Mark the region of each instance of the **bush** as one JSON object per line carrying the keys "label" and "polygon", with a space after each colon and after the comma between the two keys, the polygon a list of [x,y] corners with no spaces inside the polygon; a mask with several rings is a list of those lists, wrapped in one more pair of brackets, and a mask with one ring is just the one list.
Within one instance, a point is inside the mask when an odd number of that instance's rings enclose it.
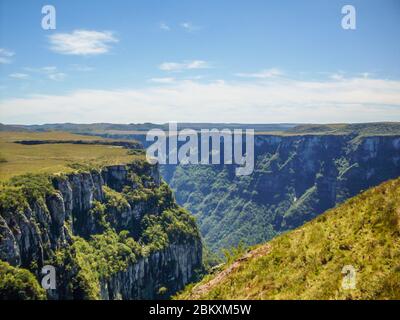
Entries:
{"label": "bush", "polygon": [[32,273],[25,269],[16,268],[11,266],[6,262],[0,261],[0,300],[44,300],[46,296],[44,289],[40,286],[38,282]]}

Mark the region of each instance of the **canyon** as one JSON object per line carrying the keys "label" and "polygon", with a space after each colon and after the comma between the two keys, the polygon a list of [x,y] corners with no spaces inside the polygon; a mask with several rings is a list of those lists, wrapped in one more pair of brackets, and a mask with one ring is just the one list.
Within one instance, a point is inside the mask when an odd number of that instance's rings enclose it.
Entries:
{"label": "canyon", "polygon": [[[202,254],[201,240],[194,222],[187,212],[177,206],[167,185],[160,180],[158,165],[151,165],[144,161],[138,161],[128,164],[106,166],[97,170],[84,170],[68,174],[53,175],[49,177],[32,176],[14,179],[12,183],[2,188],[0,207],[0,259],[15,267],[27,269],[39,279],[41,267],[48,264],[54,265],[57,271],[57,290],[48,290],[47,295],[48,299],[146,299],[165,298],[181,289],[194,277],[196,270],[201,268]],[[151,239],[156,233],[160,233],[160,239]]]}

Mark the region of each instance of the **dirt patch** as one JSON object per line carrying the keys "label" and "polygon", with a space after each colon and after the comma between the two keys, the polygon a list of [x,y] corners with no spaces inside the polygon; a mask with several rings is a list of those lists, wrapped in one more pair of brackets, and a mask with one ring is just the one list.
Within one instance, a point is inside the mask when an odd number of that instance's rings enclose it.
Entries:
{"label": "dirt patch", "polygon": [[239,268],[242,263],[247,261],[251,259],[257,258],[265,255],[269,252],[271,248],[269,244],[266,244],[255,249],[247,253],[242,257],[237,260],[233,263],[227,268],[219,273],[212,279],[208,282],[204,284],[194,287],[190,296],[190,298],[195,300],[199,298],[208,292],[214,287],[220,283],[233,272]]}

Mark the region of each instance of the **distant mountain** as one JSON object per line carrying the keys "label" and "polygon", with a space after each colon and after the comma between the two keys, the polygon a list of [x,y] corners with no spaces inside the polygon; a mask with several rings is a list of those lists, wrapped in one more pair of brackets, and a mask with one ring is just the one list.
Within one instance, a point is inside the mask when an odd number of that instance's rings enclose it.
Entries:
{"label": "distant mountain", "polygon": [[400,178],[385,183],[369,190],[347,201],[340,206],[321,215],[302,227],[280,236],[269,242],[243,254],[223,268],[221,272],[208,276],[199,284],[190,286],[178,299],[400,299]]}
{"label": "distant mountain", "polygon": [[[205,129],[253,129],[260,134],[345,134],[368,135],[379,134],[377,135],[390,134],[400,135],[400,122],[379,122],[375,123],[337,124],[299,124],[289,123],[267,124],[220,123],[178,123],[178,130],[188,128],[196,130]],[[98,123],[87,124],[67,123],[61,123],[37,125],[8,125],[0,123],[0,131],[64,131],[76,133],[117,134],[137,134],[144,133],[152,129],[159,129],[168,130],[168,123],[162,124],[145,123],[139,124],[132,123],[128,124]]]}
{"label": "distant mountain", "polygon": [[287,130],[288,134],[292,133],[299,134],[314,134],[318,133],[323,134],[342,134],[365,135],[400,135],[400,122],[378,122],[376,123],[370,123],[348,124],[337,124],[317,125],[319,124],[300,125],[296,126]]}
{"label": "distant mountain", "polygon": [[[139,132],[146,132],[152,129],[159,129],[168,130],[168,124],[155,124],[151,123],[135,124],[123,124],[101,123],[86,124],[64,123],[58,123],[54,124],[32,125],[10,125],[0,124],[0,131],[40,131],[64,131],[76,133],[119,134],[133,134]],[[253,129],[257,132],[283,132],[296,126],[296,124],[247,124],[225,123],[178,123],[178,129],[184,129],[188,128],[196,130],[205,129],[222,129],[226,128],[231,129]]]}

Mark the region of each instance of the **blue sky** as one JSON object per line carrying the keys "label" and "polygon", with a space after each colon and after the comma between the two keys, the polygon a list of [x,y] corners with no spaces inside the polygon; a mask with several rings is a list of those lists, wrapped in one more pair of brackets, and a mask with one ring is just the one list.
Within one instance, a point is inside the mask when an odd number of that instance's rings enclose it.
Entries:
{"label": "blue sky", "polygon": [[[305,1],[223,0],[182,1],[177,0],[107,1],[84,0],[44,1],[0,0],[0,122],[9,123],[80,122],[112,122],[217,121],[265,123],[274,122],[329,122],[400,121],[400,0],[364,0],[360,1],[310,0]],[[351,3],[356,9],[356,30],[344,30],[341,26],[341,7]],[[42,5],[51,4],[56,8],[56,30],[41,29]]]}

